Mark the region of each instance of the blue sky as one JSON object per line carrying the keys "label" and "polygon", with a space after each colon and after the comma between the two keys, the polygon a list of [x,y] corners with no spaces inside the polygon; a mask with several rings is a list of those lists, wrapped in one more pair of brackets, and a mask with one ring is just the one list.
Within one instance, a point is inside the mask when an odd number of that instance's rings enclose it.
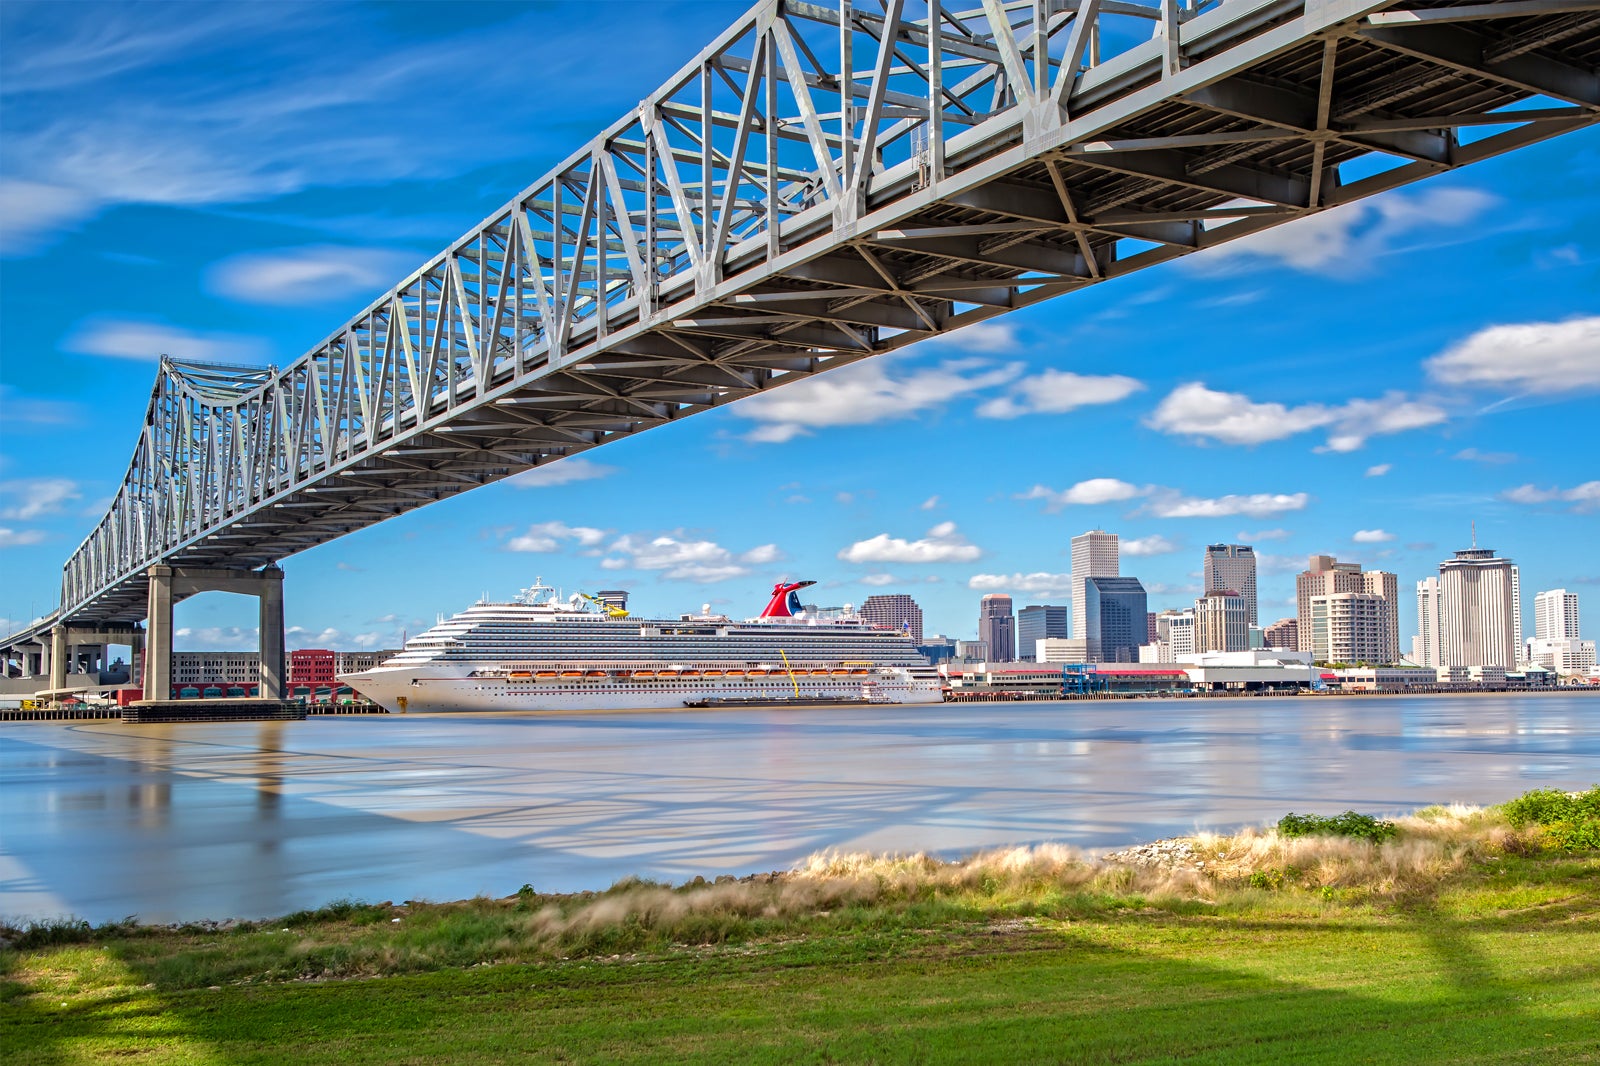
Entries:
{"label": "blue sky", "polygon": [[[672,426],[391,521],[285,561],[290,646],[384,647],[485,593],[505,597],[539,576],[569,589],[628,588],[644,613],[675,613],[711,603],[738,616],[757,612],[773,579],[813,578],[828,605],[904,590],[923,604],[929,632],[974,636],[980,594],[1002,590],[1024,602],[1067,602],[1068,538],[1093,527],[1122,534],[1124,572],[1145,580],[1153,609],[1192,602],[1205,543],[1250,542],[1262,556],[1261,620],[1292,614],[1293,575],[1315,551],[1397,572],[1406,634],[1415,613],[1409,589],[1470,535],[1521,564],[1530,631],[1533,592],[1560,586],[1580,593],[1585,636],[1600,635],[1600,196],[1600,130],[1592,129],[1130,277]],[[287,364],[650,92],[742,12],[744,4],[29,4],[0,5],[0,389],[0,620],[21,620],[55,605],[61,563],[100,517],[127,464],[154,378],[156,353],[229,362]],[[214,593],[179,605],[180,647],[254,647],[254,602]]]}

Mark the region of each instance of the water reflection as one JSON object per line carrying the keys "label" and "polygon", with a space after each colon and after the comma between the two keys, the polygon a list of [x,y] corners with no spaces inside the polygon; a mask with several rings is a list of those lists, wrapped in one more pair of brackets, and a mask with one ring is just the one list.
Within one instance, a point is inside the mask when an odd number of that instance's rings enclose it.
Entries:
{"label": "water reflection", "polygon": [[[0,727],[4,858],[26,874],[0,885],[0,914],[73,911],[96,920],[136,913],[151,919],[270,915],[350,896],[372,899],[445,898],[510,892],[525,881],[553,890],[600,887],[630,873],[666,879],[783,868],[822,848],[961,853],[978,847],[1055,840],[1093,848],[1272,819],[1289,810],[1394,812],[1437,802],[1493,802],[1530,787],[1583,787],[1600,778],[1600,698],[1573,695],[1511,698],[1287,699],[1110,705],[1086,703],[803,711],[726,711],[577,716],[408,717],[180,726],[22,724]],[[12,884],[48,885],[49,895],[13,893]]]}

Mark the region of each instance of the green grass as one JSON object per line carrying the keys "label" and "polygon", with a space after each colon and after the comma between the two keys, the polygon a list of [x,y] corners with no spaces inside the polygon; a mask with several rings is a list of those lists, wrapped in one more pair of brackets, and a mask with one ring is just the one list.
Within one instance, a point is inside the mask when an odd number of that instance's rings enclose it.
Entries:
{"label": "green grass", "polygon": [[1472,1063],[1600,1063],[1600,853],[1560,849],[1534,819],[1515,829],[1505,811],[1448,809],[1399,819],[1396,841],[1280,837],[1271,830],[1195,840],[1208,872],[1098,866],[1057,847],[998,852],[953,864],[913,857],[822,856],[789,876],[671,887],[627,881],[606,892],[393,908],[349,903],[226,931],[57,923],[7,934],[21,947],[0,952],[0,1044],[8,1063],[298,1063],[701,1062]]}

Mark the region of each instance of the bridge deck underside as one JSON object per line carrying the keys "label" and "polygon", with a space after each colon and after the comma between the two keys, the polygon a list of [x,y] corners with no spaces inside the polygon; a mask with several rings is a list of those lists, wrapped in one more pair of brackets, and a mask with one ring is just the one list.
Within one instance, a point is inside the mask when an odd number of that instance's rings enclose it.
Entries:
{"label": "bridge deck underside", "polygon": [[[179,566],[257,567],[473,487],[780,385],[1589,124],[1600,118],[1600,92],[1590,96],[1600,59],[1600,12],[1562,10],[1417,28],[1344,24],[1256,57],[1204,85],[1123,113],[1084,142],[1064,142],[1030,155],[1020,123],[1003,143],[974,146],[972,162],[951,157],[945,177],[871,190],[852,233],[826,220],[784,232],[779,253],[729,261],[715,286],[663,290],[660,313],[620,310],[574,328],[565,361],[530,374],[512,365],[391,425],[381,446],[353,449],[313,479],[217,520],[160,559]],[[71,609],[74,619],[131,621],[144,617],[145,581],[137,569],[124,571]],[[1159,71],[1107,88],[1105,101],[1075,101],[1076,115],[1115,107],[1165,76]],[[1534,120],[1495,122],[1489,113],[1525,101]],[[483,283],[511,268],[487,259],[480,264]]]}

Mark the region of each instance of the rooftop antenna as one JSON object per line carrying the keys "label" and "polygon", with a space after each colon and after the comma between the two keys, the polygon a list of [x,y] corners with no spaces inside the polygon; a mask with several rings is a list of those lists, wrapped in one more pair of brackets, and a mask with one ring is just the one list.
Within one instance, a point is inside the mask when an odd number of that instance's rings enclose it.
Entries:
{"label": "rooftop antenna", "polygon": [[1472,548],[1476,550],[1475,520],[1472,520],[1471,525],[1471,534]]}

